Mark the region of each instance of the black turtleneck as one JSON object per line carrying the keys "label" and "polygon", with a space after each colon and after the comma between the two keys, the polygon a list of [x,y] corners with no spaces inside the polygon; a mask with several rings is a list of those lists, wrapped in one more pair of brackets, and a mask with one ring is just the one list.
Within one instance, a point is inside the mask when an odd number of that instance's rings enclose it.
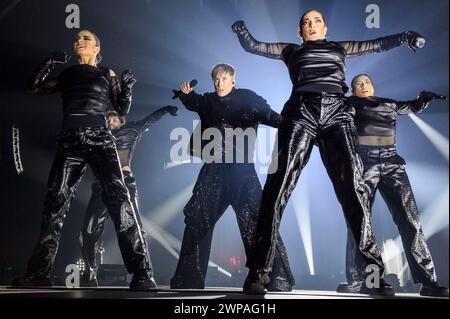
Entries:
{"label": "black turtleneck", "polygon": [[305,91],[313,92],[344,93],[349,90],[345,83],[345,60],[352,57],[375,52],[382,52],[400,46],[402,42],[402,34],[397,34],[372,40],[362,41],[342,41],[336,42],[324,40],[312,41],[305,41],[301,45],[286,43],[266,43],[255,40],[248,30],[244,29],[238,33],[239,40],[243,48],[248,52],[270,58],[283,60],[288,67],[291,80],[293,84],[293,88],[292,92]]}
{"label": "black turtleneck", "polygon": [[62,97],[64,118],[63,123],[63,129],[98,126],[106,126],[105,115],[108,109],[114,108],[121,116],[128,114],[131,102],[131,96],[126,94],[121,90],[116,76],[112,76],[109,68],[97,67],[85,64],[74,65],[62,71],[58,77],[47,79],[47,77],[54,67],[51,61],[44,61],[35,72],[29,88],[31,93],[36,94],[48,94],[60,92]]}
{"label": "black turtleneck", "polygon": [[356,113],[355,118],[355,123],[358,136],[377,136],[381,137],[388,136],[396,136],[396,119],[399,114],[404,114],[420,112],[427,108],[429,103],[419,99],[409,101],[397,101],[389,99],[372,96],[373,97],[361,98],[352,96],[347,99],[355,109]]}

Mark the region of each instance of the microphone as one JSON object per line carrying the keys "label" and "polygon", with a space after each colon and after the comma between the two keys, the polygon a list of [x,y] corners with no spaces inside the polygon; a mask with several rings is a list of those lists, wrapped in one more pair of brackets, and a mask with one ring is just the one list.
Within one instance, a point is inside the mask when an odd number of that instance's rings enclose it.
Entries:
{"label": "microphone", "polygon": [[422,91],[419,96],[420,97],[424,98],[429,101],[433,99],[447,100],[447,96],[439,94],[434,92],[428,91]]}
{"label": "microphone", "polygon": [[415,47],[419,48],[423,48],[424,47],[426,42],[424,38],[422,37],[418,37],[415,42]]}
{"label": "microphone", "polygon": [[[176,99],[180,97],[183,93],[181,90],[172,90],[172,91],[174,94],[172,98],[172,99]],[[193,80],[189,82],[189,86],[192,88],[196,86],[198,83],[199,82],[195,79],[193,79]]]}
{"label": "microphone", "polygon": [[433,93],[435,99],[447,100],[448,99],[447,96],[438,94],[437,93]]}

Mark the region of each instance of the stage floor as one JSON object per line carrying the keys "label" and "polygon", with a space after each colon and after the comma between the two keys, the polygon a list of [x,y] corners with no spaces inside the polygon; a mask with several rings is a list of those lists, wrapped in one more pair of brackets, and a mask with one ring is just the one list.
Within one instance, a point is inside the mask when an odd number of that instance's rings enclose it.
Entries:
{"label": "stage floor", "polygon": [[[125,287],[110,287],[88,288],[81,288],[71,289],[63,287],[54,287],[46,289],[18,289],[2,286],[0,286],[0,299],[185,299],[265,299],[269,300],[282,299],[369,299],[380,298],[366,295],[356,294],[340,294],[330,291],[294,290],[288,293],[268,293],[265,295],[251,295],[243,294],[241,289],[237,288],[218,287],[210,288],[203,290],[172,290],[167,286],[160,286],[158,290],[147,292],[140,292],[130,291]],[[394,297],[390,297],[387,299],[422,299],[426,298],[418,294],[408,293],[399,293]]]}

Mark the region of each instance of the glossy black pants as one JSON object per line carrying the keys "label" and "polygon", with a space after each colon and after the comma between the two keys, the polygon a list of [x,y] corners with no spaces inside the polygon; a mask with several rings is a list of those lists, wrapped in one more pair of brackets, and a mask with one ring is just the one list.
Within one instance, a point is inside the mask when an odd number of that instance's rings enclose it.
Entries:
{"label": "glossy black pants", "polygon": [[[174,276],[171,281],[172,288],[195,289],[203,289],[209,261],[213,231],[216,223],[230,205],[235,211],[245,251],[247,255],[254,241],[256,226],[258,219],[258,207],[261,195],[262,189],[253,164],[204,164],[201,170],[193,190],[193,195],[184,209],[185,221],[186,225],[178,265]],[[277,231],[276,238],[275,269],[272,276],[279,286],[287,284],[293,286],[295,282],[291,272],[285,247]]]}
{"label": "glossy black pants", "polygon": [[267,277],[272,269],[276,240],[283,212],[291,194],[294,189],[302,170],[309,160],[312,149],[315,144],[319,147],[321,157],[333,184],[336,195],[342,207],[351,239],[359,249],[356,250],[356,262],[361,270],[365,270],[368,265],[378,265],[381,275],[384,269],[382,259],[373,234],[370,219],[367,191],[362,178],[363,169],[361,161],[356,149],[357,145],[356,134],[353,120],[354,110],[342,95],[322,93],[303,93],[293,95],[285,105],[282,113],[283,121],[278,132],[278,150],[275,149],[271,165],[276,165],[277,169],[271,169],[274,173],[269,175],[264,188],[260,206],[261,211],[258,226],[256,242],[247,264],[250,269],[249,280],[267,282]]}
{"label": "glossy black pants", "polygon": [[[108,211],[102,199],[102,187],[100,182],[97,181],[92,184],[92,192],[86,211],[82,228],[80,234],[80,240],[82,256],[85,263],[85,272],[86,276],[96,274],[97,268],[96,252],[99,247],[100,241],[104,231],[105,224],[109,216]],[[135,212],[138,223],[140,227],[142,237],[144,241],[145,249],[145,253],[148,254],[147,236],[141,221],[139,205],[139,199],[136,182],[132,172],[127,171],[123,171],[125,185],[129,192],[131,203]],[[147,257],[150,260],[149,254]]]}
{"label": "glossy black pants", "polygon": [[[429,286],[436,281],[436,277],[435,270],[431,255],[426,242],[419,219],[419,214],[412,189],[405,168],[405,162],[403,158],[397,154],[395,146],[380,147],[368,146],[360,146],[359,149],[364,166],[364,180],[369,190],[369,197],[370,207],[372,208],[377,190],[379,190],[382,197],[387,205],[398,228],[402,241],[406,257],[415,283],[422,283]],[[357,266],[354,259],[355,246],[352,240],[347,240],[346,270],[347,280],[350,282],[360,280],[358,274]]]}
{"label": "glossy black pants", "polygon": [[48,191],[44,202],[43,217],[39,238],[29,261],[27,273],[34,277],[48,277],[52,269],[57,251],[64,221],[80,181],[88,165],[90,166],[97,180],[102,184],[102,197],[114,224],[125,266],[130,273],[144,270],[149,268],[149,261],[145,252],[145,246],[131,201],[123,180],[115,144],[111,132],[105,127],[99,128],[85,128],[62,131],[57,138],[57,152],[50,173],[48,181]]}

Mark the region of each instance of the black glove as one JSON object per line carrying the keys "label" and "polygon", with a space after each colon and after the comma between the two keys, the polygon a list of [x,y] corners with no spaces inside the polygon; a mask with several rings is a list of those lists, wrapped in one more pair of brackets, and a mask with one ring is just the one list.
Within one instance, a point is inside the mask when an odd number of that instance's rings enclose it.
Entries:
{"label": "black glove", "polygon": [[127,95],[131,95],[133,87],[137,80],[135,78],[130,69],[128,69],[124,71],[121,76],[121,82],[122,92],[123,90],[126,94]]}
{"label": "black glove", "polygon": [[236,33],[239,33],[245,30],[247,30],[247,28],[244,21],[242,20],[240,20],[236,22],[232,25],[232,31]]}
{"label": "black glove", "polygon": [[178,107],[170,105],[169,105],[165,107],[167,111],[168,112],[173,116],[177,116],[178,114]]}
{"label": "black glove", "polygon": [[441,99],[446,100],[447,98],[446,96],[437,94],[437,93],[432,92],[428,91],[421,91],[418,98],[426,103],[427,103],[434,99]]}
{"label": "black glove", "polygon": [[65,52],[61,51],[56,51],[58,52],[54,52],[43,61],[35,71],[27,86],[27,91],[28,89],[31,93],[38,94],[42,94],[38,92],[47,92],[51,91],[48,86],[40,89],[40,85],[45,81],[48,76],[57,65],[61,65],[66,63],[70,60],[70,56]]}
{"label": "black glove", "polygon": [[409,48],[414,52],[419,48],[425,47],[424,46],[426,41],[425,40],[419,33],[412,31],[406,31],[401,34],[401,43],[407,43]]}
{"label": "black glove", "polygon": [[54,52],[46,59],[52,64],[63,64],[67,63],[70,59],[71,58],[66,52],[60,51],[56,51],[58,52]]}

